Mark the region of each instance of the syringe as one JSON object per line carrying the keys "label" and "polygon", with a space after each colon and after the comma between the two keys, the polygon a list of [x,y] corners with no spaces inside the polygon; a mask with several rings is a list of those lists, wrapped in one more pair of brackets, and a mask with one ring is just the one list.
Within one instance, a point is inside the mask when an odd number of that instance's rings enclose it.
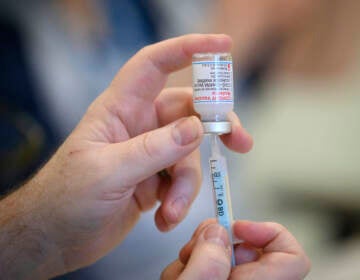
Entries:
{"label": "syringe", "polygon": [[[226,134],[231,132],[231,123],[228,118],[228,114],[232,111],[234,106],[233,81],[233,73],[232,58],[230,53],[198,53],[193,55],[193,102],[195,111],[200,115],[205,134],[210,134],[211,140],[211,156],[209,160],[216,212],[218,222],[227,230],[231,244],[233,244],[232,231],[232,212],[226,162],[225,157],[221,154],[218,142],[219,135]],[[235,266],[235,259],[233,249],[231,245],[232,266]]]}
{"label": "syringe", "polygon": [[233,243],[232,224],[233,220],[232,213],[231,201],[227,168],[226,159],[221,153],[219,145],[219,136],[216,134],[211,134],[211,155],[209,160],[211,179],[213,187],[214,201],[217,220],[219,224],[223,226],[227,230],[230,241],[231,247],[231,258],[232,266],[235,266],[235,260],[233,248]]}

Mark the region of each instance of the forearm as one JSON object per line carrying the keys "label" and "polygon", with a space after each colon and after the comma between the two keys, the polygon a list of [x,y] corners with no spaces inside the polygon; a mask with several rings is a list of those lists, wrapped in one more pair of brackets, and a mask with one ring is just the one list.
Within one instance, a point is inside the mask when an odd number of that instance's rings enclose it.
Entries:
{"label": "forearm", "polygon": [[61,254],[49,235],[45,226],[46,222],[51,216],[48,212],[43,210],[43,202],[41,190],[36,187],[36,180],[32,180],[15,192],[0,201],[0,275],[5,279],[46,279],[51,277],[64,271]]}

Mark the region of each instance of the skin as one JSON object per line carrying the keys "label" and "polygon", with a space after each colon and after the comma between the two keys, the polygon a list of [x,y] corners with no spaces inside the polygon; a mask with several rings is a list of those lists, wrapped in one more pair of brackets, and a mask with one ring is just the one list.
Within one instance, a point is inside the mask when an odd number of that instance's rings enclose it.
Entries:
{"label": "skin", "polygon": [[[148,46],[138,52],[118,73],[110,85],[92,104],[78,125],[45,166],[23,186],[0,201],[0,275],[5,279],[47,279],[91,264],[106,254],[123,240],[137,222],[141,213],[153,207],[160,201],[154,220],[159,230],[168,232],[184,219],[199,189],[201,178],[198,148],[203,138],[202,125],[192,109],[191,92],[188,88],[164,89],[167,77],[171,73],[190,65],[192,54],[198,52],[228,52],[232,46],[231,38],[225,35],[206,35],[196,34],[179,37]],[[239,152],[247,152],[252,147],[252,138],[242,127],[236,115],[231,113],[232,133],[221,138],[230,149]],[[158,172],[166,168],[169,176],[158,176]]]}
{"label": "skin", "polygon": [[321,0],[316,1],[304,0],[278,0],[258,1],[236,0],[215,1],[212,15],[213,21],[208,30],[214,30],[228,34],[233,38],[233,59],[240,64],[240,75],[243,75],[266,60],[270,69],[266,74],[266,78],[275,78],[290,75],[294,76],[298,79],[328,81],[347,73],[357,60],[359,41],[358,31],[359,21],[358,12],[360,5],[359,1],[351,0],[335,0],[331,1]]}
{"label": "skin", "polygon": [[262,54],[267,52],[274,42],[287,40],[288,36],[296,35],[308,26],[313,26],[314,20],[319,14],[324,5],[327,1],[321,0],[317,1],[303,0],[294,0],[290,1],[282,0],[255,1],[237,0],[224,0],[217,1],[213,8],[214,21],[210,30],[215,30],[225,32],[233,38],[234,44],[233,56],[241,65],[242,71],[244,71],[263,59]]}
{"label": "skin", "polygon": [[161,280],[175,279],[214,279],[223,280],[227,279],[236,280],[260,280],[264,279],[275,280],[287,280],[304,279],[310,269],[310,261],[301,247],[293,236],[280,224],[266,222],[262,223],[247,221],[235,221],[233,225],[233,230],[234,236],[243,242],[236,245],[234,249],[236,262],[236,266],[231,269],[230,256],[231,252],[229,240],[226,230],[214,220],[207,220],[200,225],[193,235],[191,239],[181,250],[179,254],[179,258],[167,267],[163,272],[161,276]]}

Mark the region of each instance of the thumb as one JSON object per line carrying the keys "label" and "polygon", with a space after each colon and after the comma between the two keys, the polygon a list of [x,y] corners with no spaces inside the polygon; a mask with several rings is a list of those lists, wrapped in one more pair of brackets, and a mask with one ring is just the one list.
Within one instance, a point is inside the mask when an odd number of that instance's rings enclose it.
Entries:
{"label": "thumb", "polygon": [[156,173],[172,165],[189,154],[200,145],[203,133],[201,122],[196,116],[183,118],[166,126],[153,130],[137,136],[127,141],[110,145],[106,149],[106,153],[105,157],[108,161],[116,170],[113,170],[117,181],[125,185],[131,185],[136,184]]}
{"label": "thumb", "polygon": [[231,252],[229,239],[226,230],[218,224],[211,224],[205,228],[199,236],[197,240],[186,267],[180,275],[178,279],[206,279],[223,280],[228,279],[231,269],[230,256]]}

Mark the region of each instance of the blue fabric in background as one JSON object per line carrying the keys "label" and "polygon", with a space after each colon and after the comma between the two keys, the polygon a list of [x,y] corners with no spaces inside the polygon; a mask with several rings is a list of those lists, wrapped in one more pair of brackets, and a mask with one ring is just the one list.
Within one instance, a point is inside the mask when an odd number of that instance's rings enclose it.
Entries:
{"label": "blue fabric in background", "polygon": [[116,0],[107,0],[106,3],[108,18],[113,28],[113,33],[111,34],[111,38],[115,43],[123,48],[136,51],[146,45],[156,42],[159,38],[157,31],[157,22],[156,20],[157,10],[152,1],[136,0],[124,0],[120,1]]}
{"label": "blue fabric in background", "polygon": [[[57,144],[56,141],[56,130],[48,120],[47,116],[41,109],[38,102],[38,92],[29,68],[24,49],[24,45],[21,37],[19,28],[16,23],[10,20],[0,19],[0,97],[0,156],[1,160],[0,169],[0,195],[5,193],[11,188],[17,185],[34,173],[38,167],[51,153]],[[28,128],[22,126],[30,123],[39,128],[43,137],[41,143],[28,143],[24,136],[24,130]],[[24,159],[22,155],[17,152],[22,149],[26,150],[23,152],[32,152],[31,158]],[[39,149],[28,151],[26,149],[31,150],[31,144],[39,145]],[[17,159],[12,155],[16,155]]]}

